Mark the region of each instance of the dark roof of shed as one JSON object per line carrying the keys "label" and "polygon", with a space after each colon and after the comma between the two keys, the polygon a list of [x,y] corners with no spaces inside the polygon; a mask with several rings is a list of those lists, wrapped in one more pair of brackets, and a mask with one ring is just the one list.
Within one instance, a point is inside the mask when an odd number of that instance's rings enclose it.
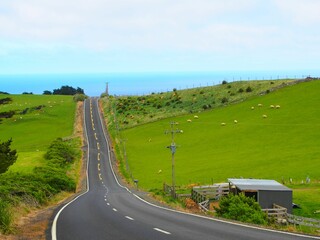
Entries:
{"label": "dark roof of shed", "polygon": [[277,191],[292,191],[292,190],[285,186],[274,180],[251,179],[235,179],[231,178],[227,180],[232,184],[242,191],[243,190],[258,190]]}

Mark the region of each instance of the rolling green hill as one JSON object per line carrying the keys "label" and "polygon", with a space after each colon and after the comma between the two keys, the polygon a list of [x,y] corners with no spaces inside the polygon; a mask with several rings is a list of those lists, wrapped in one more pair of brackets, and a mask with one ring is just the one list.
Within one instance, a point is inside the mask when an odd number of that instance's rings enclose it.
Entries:
{"label": "rolling green hill", "polygon": [[0,105],[0,113],[2,112],[15,111],[15,115],[11,118],[5,119],[0,123],[0,140],[3,141],[13,138],[12,148],[18,150],[18,161],[8,170],[17,171],[30,172],[36,166],[41,166],[43,159],[43,155],[52,141],[59,137],[71,136],[73,129],[76,105],[71,96],[62,96],[54,95],[50,96],[46,95],[0,95],[0,99],[10,97],[13,101],[8,104]]}
{"label": "rolling green hill", "polygon": [[[292,178],[296,180],[303,180],[308,176],[312,179],[319,179],[320,169],[320,150],[319,146],[320,132],[320,112],[316,106],[320,101],[320,81],[313,81],[284,88],[270,94],[253,98],[241,103],[197,114],[198,120],[191,115],[162,120],[157,122],[122,131],[122,136],[126,139],[127,153],[130,167],[134,176],[139,179],[140,186],[147,188],[160,187],[164,181],[170,182],[171,167],[170,152],[165,147],[170,144],[170,136],[164,134],[165,130],[170,128],[169,122],[174,121],[180,123],[176,127],[183,130],[183,134],[176,134],[176,143],[179,147],[176,154],[176,169],[177,183],[181,185],[192,183],[210,183],[212,178],[216,181],[224,181],[229,177],[273,178],[279,180]],[[270,105],[279,105],[279,108],[271,108]],[[161,174],[157,174],[159,170],[163,170]],[[193,122],[187,122],[188,118]],[[223,127],[221,123],[226,123]]]}
{"label": "rolling green hill", "polygon": [[[171,136],[165,134],[165,130],[170,130],[170,121],[180,123],[174,127],[183,130],[183,133],[175,135],[175,141],[178,147],[175,157],[176,185],[187,186],[191,184],[209,184],[213,182],[225,182],[227,178],[259,178],[274,179],[284,183],[296,189],[294,193],[294,198],[300,204],[309,208],[303,215],[315,217],[320,217],[312,213],[320,208],[320,194],[319,190],[320,174],[320,113],[319,109],[320,97],[320,81],[314,80],[279,89],[269,94],[252,97],[245,101],[196,114],[198,118],[193,114],[170,118],[124,130],[120,132],[120,138],[126,140],[126,153],[129,167],[134,178],[139,180],[139,186],[147,190],[154,189],[161,189],[164,182],[171,183],[171,152],[165,147],[171,144]],[[302,184],[308,176],[311,180],[311,184]],[[291,186],[289,181],[290,177],[292,181]],[[309,198],[305,197],[308,192]]]}

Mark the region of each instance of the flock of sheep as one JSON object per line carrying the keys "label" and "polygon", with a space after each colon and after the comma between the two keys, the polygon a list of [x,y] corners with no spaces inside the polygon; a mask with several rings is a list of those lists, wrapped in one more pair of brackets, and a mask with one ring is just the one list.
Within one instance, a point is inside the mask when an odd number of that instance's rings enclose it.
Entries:
{"label": "flock of sheep", "polygon": [[[270,108],[273,109],[280,109],[280,105],[270,105]],[[263,107],[263,104],[260,103],[256,106],[260,107]],[[266,118],[268,117],[265,113],[264,115],[263,113],[262,118]],[[222,121],[221,126],[226,126],[226,124],[227,123],[223,122]],[[238,122],[239,121],[235,119],[233,122],[235,123],[233,124],[237,124]],[[191,123],[192,121],[192,119],[187,119],[187,122]],[[196,115],[194,115],[194,119],[198,119],[199,117]],[[252,105],[251,110],[253,110],[256,108],[253,106]]]}

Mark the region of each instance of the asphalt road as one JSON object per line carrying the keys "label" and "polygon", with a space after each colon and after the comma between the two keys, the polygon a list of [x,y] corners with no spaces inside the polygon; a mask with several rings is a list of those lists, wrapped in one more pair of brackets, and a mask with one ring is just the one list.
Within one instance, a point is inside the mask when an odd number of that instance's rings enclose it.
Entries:
{"label": "asphalt road", "polygon": [[311,237],[258,229],[237,224],[232,224],[207,218],[182,213],[156,206],[146,202],[133,193],[119,184],[112,169],[109,158],[109,147],[102,127],[101,120],[98,110],[97,99],[90,99],[85,102],[85,125],[88,142],[88,183],[89,187],[87,192],[77,198],[73,201],[62,207],[55,217],[51,231],[53,240],[102,240],[107,239],[114,240],[139,240],[150,239],[154,240],[167,239],[179,239],[186,240],[191,239],[202,240],[200,239],[247,240],[255,239],[262,240],[282,240],[311,239]]}

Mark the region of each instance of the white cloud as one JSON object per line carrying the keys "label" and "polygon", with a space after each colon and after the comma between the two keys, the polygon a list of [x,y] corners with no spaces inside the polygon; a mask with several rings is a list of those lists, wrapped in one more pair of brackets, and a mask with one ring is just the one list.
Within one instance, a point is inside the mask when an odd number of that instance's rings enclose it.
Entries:
{"label": "white cloud", "polygon": [[280,10],[282,15],[287,17],[292,22],[300,25],[309,27],[311,25],[315,25],[320,24],[320,16],[319,12],[320,6],[320,1],[318,0],[303,0],[305,1],[297,0],[275,0],[275,4],[279,9]]}
{"label": "white cloud", "polygon": [[158,0],[47,0],[11,0],[1,4],[0,11],[0,39],[8,44],[0,44],[0,54],[3,55],[33,53],[52,56],[68,52],[71,60],[72,54],[84,52],[84,56],[98,54],[110,60],[116,54],[118,61],[129,62],[137,58],[143,63],[143,57],[148,64],[154,56],[162,57],[163,61],[182,59],[192,65],[193,58],[199,63],[203,55],[207,59],[218,58],[222,56],[226,59],[241,58],[246,54],[255,58],[291,54],[298,59],[299,55],[312,53],[315,58],[319,49],[318,42],[320,37],[317,26],[320,22],[320,16],[317,12],[320,7],[320,0],[276,0],[272,1],[256,0]]}

